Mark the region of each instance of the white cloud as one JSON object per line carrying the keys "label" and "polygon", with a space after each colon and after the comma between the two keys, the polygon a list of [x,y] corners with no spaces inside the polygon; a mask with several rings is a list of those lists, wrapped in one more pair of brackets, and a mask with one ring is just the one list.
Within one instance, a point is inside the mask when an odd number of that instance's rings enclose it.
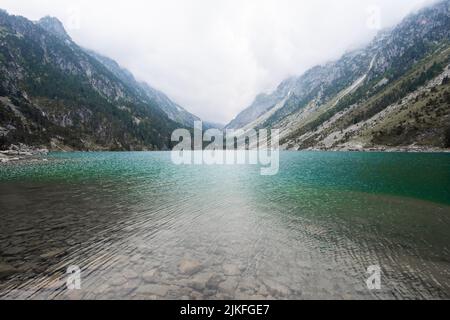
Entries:
{"label": "white cloud", "polygon": [[409,13],[433,0],[259,0],[116,0],[2,0],[0,6],[12,13],[36,20],[46,15],[56,16],[63,21],[73,39],[82,46],[93,49],[114,59],[134,73],[138,78],[163,91],[190,111],[207,120],[225,123],[250,104],[257,93],[272,90],[284,79],[291,75],[300,74],[313,65],[337,58],[348,49],[369,41],[376,33],[375,26],[388,27],[398,22]]}

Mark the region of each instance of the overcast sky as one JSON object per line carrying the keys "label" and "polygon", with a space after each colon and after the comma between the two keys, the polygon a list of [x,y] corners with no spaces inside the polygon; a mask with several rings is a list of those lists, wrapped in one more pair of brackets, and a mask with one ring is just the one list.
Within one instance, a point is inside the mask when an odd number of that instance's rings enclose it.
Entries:
{"label": "overcast sky", "polygon": [[284,79],[292,75],[298,75],[316,64],[337,58],[347,50],[368,42],[376,33],[377,29],[391,26],[399,22],[405,15],[433,1],[427,0],[218,0],[1,0],[0,7],[13,14],[20,14],[34,21],[46,15],[56,16],[64,23],[69,34],[78,44],[109,56],[134,73],[136,77],[165,92],[168,96],[191,112],[206,120],[226,123],[249,105],[258,93],[271,91]]}

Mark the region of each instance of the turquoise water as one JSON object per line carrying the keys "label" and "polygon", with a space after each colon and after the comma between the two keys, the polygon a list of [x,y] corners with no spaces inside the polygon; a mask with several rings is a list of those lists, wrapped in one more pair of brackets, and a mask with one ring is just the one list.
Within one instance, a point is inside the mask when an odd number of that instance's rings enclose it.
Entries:
{"label": "turquoise water", "polygon": [[[258,167],[250,166],[238,166],[233,169],[246,173],[246,178],[252,179],[251,183],[263,183],[267,181],[283,185],[283,189],[301,186],[308,187],[397,195],[450,204],[450,154],[368,153],[282,152],[279,176],[266,178],[257,176]],[[52,163],[0,168],[0,181],[61,181],[72,182],[111,178],[124,179],[155,174],[170,174],[176,167],[170,163],[170,153],[53,153],[50,158],[58,161]],[[197,167],[187,166],[188,174],[192,173],[192,179],[199,172],[202,180],[201,174]],[[219,166],[212,167],[220,173],[228,172],[228,166],[221,170]],[[183,170],[177,170],[177,173],[185,173],[187,167],[183,166]]]}
{"label": "turquoise water", "polygon": [[[0,263],[15,270],[0,278],[0,298],[48,298],[217,299],[226,298],[269,299],[360,298],[405,299],[450,298],[450,154],[281,152],[279,175],[262,177],[258,166],[176,166],[170,162],[170,153],[52,153],[48,162],[0,166],[0,214],[3,222],[0,228]],[[65,287],[65,269],[74,263],[82,268],[83,286],[81,291],[67,291]],[[381,290],[368,290],[365,282],[367,266],[378,265],[383,269]]]}

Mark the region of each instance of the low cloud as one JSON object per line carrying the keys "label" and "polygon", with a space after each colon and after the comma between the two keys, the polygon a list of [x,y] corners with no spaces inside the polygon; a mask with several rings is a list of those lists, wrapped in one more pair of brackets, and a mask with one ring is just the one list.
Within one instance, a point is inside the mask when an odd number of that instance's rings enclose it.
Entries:
{"label": "low cloud", "polygon": [[337,58],[347,50],[368,42],[380,28],[391,27],[409,13],[433,1],[429,0],[340,0],[303,0],[164,0],[159,1],[139,0],[124,1],[96,0],[2,0],[0,6],[13,14],[18,14],[34,20],[46,15],[55,16],[62,20],[72,38],[79,44],[113,58],[134,73],[136,77],[163,91],[188,110],[206,120],[226,123],[251,103],[256,94],[273,90],[284,79],[292,75],[298,75],[313,65]]}

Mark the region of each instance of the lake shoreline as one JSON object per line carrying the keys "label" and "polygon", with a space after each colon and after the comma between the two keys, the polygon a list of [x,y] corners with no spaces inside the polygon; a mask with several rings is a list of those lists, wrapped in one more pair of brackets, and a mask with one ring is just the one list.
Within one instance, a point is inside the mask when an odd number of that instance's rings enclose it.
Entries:
{"label": "lake shoreline", "polygon": [[450,149],[437,148],[417,147],[376,147],[372,148],[334,148],[328,149],[314,148],[299,150],[297,151],[309,151],[330,152],[362,152],[385,153],[450,153]]}
{"label": "lake shoreline", "polygon": [[49,151],[48,149],[42,149],[28,146],[23,144],[17,145],[11,145],[8,150],[0,150],[0,164],[5,164],[21,162],[49,161],[44,157],[48,155]]}
{"label": "lake shoreline", "polygon": [[289,148],[284,148],[284,150],[289,151],[307,151],[330,152],[368,152],[391,153],[397,152],[414,153],[450,153],[450,148],[426,146],[409,145],[405,146],[387,146],[383,145],[371,146],[365,146],[361,144],[355,144],[350,144],[331,147],[313,147],[301,149]]}
{"label": "lake shoreline", "polygon": [[[66,151],[47,149],[43,149],[36,147],[32,147],[22,144],[17,145],[13,145],[7,150],[0,150],[0,165],[3,165],[17,163],[26,163],[45,162],[49,161],[46,157],[49,153],[56,152],[70,153],[75,152],[87,153],[100,152],[112,152],[110,153],[121,152],[171,152],[169,151],[137,151],[139,150],[131,151],[127,150],[117,151],[93,150],[86,151],[84,150],[74,150]],[[286,149],[280,150],[287,152],[345,152],[368,153],[431,153],[435,154],[440,153],[450,153],[450,149],[421,147],[382,147],[360,148],[353,148],[341,147],[339,148],[311,148],[298,150]]]}

